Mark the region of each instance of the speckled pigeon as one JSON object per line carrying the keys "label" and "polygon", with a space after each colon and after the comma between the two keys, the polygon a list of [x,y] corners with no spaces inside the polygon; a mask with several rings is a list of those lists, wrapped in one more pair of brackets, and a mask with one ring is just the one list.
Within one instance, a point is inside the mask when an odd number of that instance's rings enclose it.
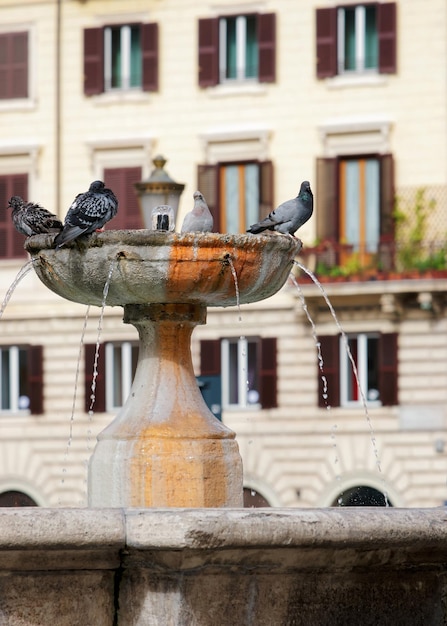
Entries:
{"label": "speckled pigeon", "polygon": [[213,228],[213,217],[208,207],[204,197],[200,191],[196,191],[193,195],[194,201],[194,207],[185,217],[181,229],[181,233],[190,232],[210,232]]}
{"label": "speckled pigeon", "polygon": [[8,205],[12,210],[12,218],[15,228],[22,234],[28,237],[35,234],[60,232],[63,227],[62,222],[53,214],[38,204],[30,202],[25,202],[20,196],[13,196],[8,200]]}
{"label": "speckled pigeon", "polygon": [[303,224],[309,220],[313,212],[313,195],[308,181],[302,181],[298,196],[281,204],[264,219],[258,223],[251,226],[247,231],[256,234],[260,233],[266,230],[271,230],[292,236]]}
{"label": "speckled pigeon", "polygon": [[92,182],[87,192],[78,194],[68,210],[62,232],[54,239],[57,249],[66,243],[75,239],[84,234],[89,234],[101,229],[104,225],[116,215],[118,207],[118,201],[112,190],[105,187],[102,181],[97,180]]}

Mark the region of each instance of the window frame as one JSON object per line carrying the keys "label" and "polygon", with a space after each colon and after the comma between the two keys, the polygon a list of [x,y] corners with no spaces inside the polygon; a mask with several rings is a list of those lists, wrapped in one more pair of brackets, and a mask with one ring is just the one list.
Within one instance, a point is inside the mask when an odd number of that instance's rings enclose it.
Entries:
{"label": "window frame", "polygon": [[[372,338],[379,339],[381,333],[375,332],[363,332],[359,333],[347,333],[346,338],[347,340],[355,338],[357,342],[357,362],[353,356],[360,385],[365,398],[366,403],[368,407],[378,407],[383,405],[379,395],[379,400],[372,400],[368,398],[368,363],[369,359],[368,348],[368,339]],[[340,349],[339,353],[340,363],[340,404],[342,407],[353,408],[363,406],[363,399],[360,393],[357,400],[349,399],[348,381],[348,377],[352,370],[352,364],[348,355],[344,336],[340,336]],[[377,370],[379,370],[379,353],[377,348],[376,363]],[[356,380],[354,384],[358,384]]]}
{"label": "window frame", "polygon": [[[262,407],[260,401],[260,391],[258,391],[258,401],[251,403],[248,400],[249,391],[248,386],[249,358],[249,344],[256,347],[255,360],[256,376],[260,385],[260,338],[240,336],[241,337],[230,337],[221,339],[221,361],[222,383],[222,408],[225,410],[238,410],[243,409],[258,410]],[[230,359],[230,346],[237,344],[237,392],[238,400],[235,404],[230,402],[230,370],[232,366]]]}
{"label": "window frame", "polygon": [[[11,357],[8,364],[10,383],[10,407],[4,409],[0,408],[0,415],[2,416],[17,415],[37,415],[43,413],[43,350],[42,346],[35,345],[35,346],[16,344],[18,345],[0,345],[0,351],[7,350],[12,356],[12,366],[13,370],[11,373]],[[20,408],[19,404],[20,394],[20,356],[19,351],[21,351],[26,361],[26,374],[27,396],[29,400],[28,408]],[[2,384],[2,369],[0,363],[0,380]],[[0,388],[0,406],[1,408],[1,394],[2,392]]]}
{"label": "window frame", "polygon": [[[0,98],[0,104],[2,108],[8,104],[23,101],[29,101],[31,98],[31,65],[32,55],[30,54],[31,42],[31,33],[29,28],[17,26],[14,30],[9,30],[0,29],[0,36],[10,40],[9,47],[14,47],[13,38],[25,37],[25,48],[26,60],[14,62],[14,59],[8,59],[9,62],[3,68],[6,78],[2,80],[3,84],[9,85],[6,92],[10,94]],[[13,91],[17,81],[14,76],[17,71],[20,71],[20,65],[25,74],[23,82],[24,87],[24,91],[18,95],[14,95]]]}
{"label": "window frame", "polygon": [[[122,342],[107,342],[105,346],[105,410],[108,412],[119,410],[125,403],[129,397],[134,377],[132,365],[133,357],[133,352],[136,348],[136,363],[138,360],[138,342],[134,341],[124,341]],[[121,351],[121,370],[120,374],[121,390],[121,404],[115,403],[115,378],[116,374],[115,369],[116,365],[115,360],[115,351],[118,347]]]}
{"label": "window frame", "polygon": [[[128,23],[130,24],[112,25],[104,26],[104,92],[138,91],[142,90],[143,82],[143,78],[142,71],[140,73],[140,84],[131,86],[132,62],[132,55],[131,51],[132,45],[132,29],[138,27],[140,40],[139,43],[139,51],[141,66],[142,69],[143,59],[143,53],[141,41],[141,25]],[[120,70],[121,84],[118,86],[112,86],[113,72],[113,53],[112,30],[119,30],[120,36],[120,53],[121,57]]]}
{"label": "window frame", "polygon": [[[375,66],[370,68],[366,68],[366,37],[365,33],[366,29],[366,7],[376,7],[376,4],[360,4],[337,7],[337,75],[365,74],[370,73],[375,74],[379,73],[379,65],[378,52]],[[346,55],[346,47],[345,43],[346,27],[346,11],[354,9],[355,33],[355,67],[351,69],[345,69]],[[376,8],[375,16],[375,37],[378,50],[379,35],[377,26],[378,16],[378,12]]]}

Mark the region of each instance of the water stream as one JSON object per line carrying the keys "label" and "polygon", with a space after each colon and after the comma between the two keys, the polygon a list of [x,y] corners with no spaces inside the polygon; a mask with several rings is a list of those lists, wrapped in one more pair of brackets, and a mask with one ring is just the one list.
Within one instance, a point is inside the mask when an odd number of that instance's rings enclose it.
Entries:
{"label": "water stream", "polygon": [[[363,408],[366,421],[368,425],[373,452],[376,460],[376,466],[379,473],[382,473],[380,458],[377,446],[376,438],[368,408],[365,394],[361,386],[357,367],[349,346],[348,338],[339,321],[333,306],[325,290],[315,275],[306,267],[297,261],[292,262],[309,276],[320,291],[327,305],[337,327],[341,335],[346,352],[349,359],[359,392]],[[384,495],[386,506],[388,506],[388,499],[386,489]],[[385,485],[385,478],[383,480]],[[334,437],[335,439],[335,430]]]}
{"label": "water stream", "polygon": [[2,302],[0,306],[0,318],[2,317],[5,310],[11,298],[13,293],[20,282],[31,270],[36,260],[32,259],[25,264],[19,271],[12,283],[8,289]]}

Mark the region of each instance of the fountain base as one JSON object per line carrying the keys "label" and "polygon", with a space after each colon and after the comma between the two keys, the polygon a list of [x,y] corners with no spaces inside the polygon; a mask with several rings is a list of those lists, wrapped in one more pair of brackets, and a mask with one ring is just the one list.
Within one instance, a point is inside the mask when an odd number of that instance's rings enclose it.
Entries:
{"label": "fountain base", "polygon": [[89,482],[89,505],[99,507],[227,507],[242,506],[242,463],[234,433],[215,418],[204,402],[194,375],[190,351],[191,334],[196,324],[205,324],[207,310],[203,305],[185,304],[125,305],[124,321],[137,327],[140,339],[139,360],[129,399],[115,419],[99,436],[97,445],[90,461]]}

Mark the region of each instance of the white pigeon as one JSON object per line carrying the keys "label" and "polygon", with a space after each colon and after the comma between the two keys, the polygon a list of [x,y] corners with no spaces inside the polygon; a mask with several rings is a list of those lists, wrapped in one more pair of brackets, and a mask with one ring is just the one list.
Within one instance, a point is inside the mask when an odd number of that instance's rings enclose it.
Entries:
{"label": "white pigeon", "polygon": [[194,201],[194,207],[185,217],[181,229],[181,233],[192,232],[211,232],[213,228],[213,217],[208,207],[204,197],[200,191],[196,191],[193,195]]}
{"label": "white pigeon", "polygon": [[77,195],[69,208],[65,218],[64,227],[60,234],[54,239],[57,249],[66,243],[75,239],[84,234],[89,234],[102,228],[106,222],[110,220],[116,215],[118,207],[118,201],[112,190],[105,187],[102,181],[97,180],[91,183],[88,191]]}
{"label": "white pigeon", "polygon": [[302,181],[298,196],[281,204],[263,220],[251,226],[247,231],[256,234],[260,233],[266,230],[272,230],[280,233],[289,235],[293,237],[295,232],[306,222],[309,220],[313,212],[313,195],[308,181]]}

